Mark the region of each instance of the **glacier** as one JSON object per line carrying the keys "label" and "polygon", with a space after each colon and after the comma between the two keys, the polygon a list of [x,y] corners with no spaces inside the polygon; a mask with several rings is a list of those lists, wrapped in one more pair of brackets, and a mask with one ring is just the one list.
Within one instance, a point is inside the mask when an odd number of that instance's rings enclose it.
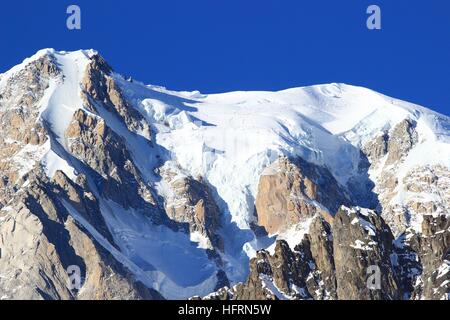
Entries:
{"label": "glacier", "polygon": [[[254,206],[259,180],[265,169],[282,155],[298,156],[313,164],[326,167],[343,187],[347,187],[350,177],[360,177],[362,184],[369,180],[376,180],[378,173],[372,169],[367,177],[360,176],[359,160],[362,146],[382,132],[390,129],[406,118],[416,120],[419,142],[398,169],[398,178],[401,182],[410,169],[420,165],[441,165],[450,169],[450,119],[427,108],[386,96],[365,88],[339,83],[318,85],[273,92],[264,91],[205,94],[198,92],[179,92],[125,78],[114,72],[113,77],[129,103],[142,114],[154,134],[151,140],[148,132],[132,132],[105,109],[99,108],[97,117],[104,119],[109,127],[124,139],[136,165],[144,175],[147,184],[164,199],[171,198],[170,189],[153,173],[158,163],[164,161],[181,174],[202,178],[214,192],[214,197],[224,217],[220,233],[224,240],[225,251],[221,254],[225,264],[224,269],[232,284],[245,280],[248,274],[248,263],[258,250],[272,248],[276,238],[284,239],[299,238],[305,233],[305,226],[297,226],[285,234],[256,238],[251,226],[255,221]],[[204,240],[198,235],[175,232],[163,226],[154,226],[148,218],[100,197],[102,214],[120,250],[113,247],[72,209],[68,208],[75,219],[89,230],[97,240],[144,283],[169,298],[180,299],[211,293],[215,289],[217,268],[206,256]],[[40,162],[50,178],[60,169],[70,178],[74,178],[81,168],[69,158],[64,134],[76,110],[85,109],[80,95],[83,72],[90,60],[97,52],[93,50],[67,52],[44,49],[0,77],[0,90],[9,78],[24,66],[45,55],[50,56],[62,70],[63,78],[52,81],[40,103],[40,121],[48,123],[55,138],[41,150],[35,162]],[[400,204],[408,202],[408,194],[399,192],[393,200]]]}

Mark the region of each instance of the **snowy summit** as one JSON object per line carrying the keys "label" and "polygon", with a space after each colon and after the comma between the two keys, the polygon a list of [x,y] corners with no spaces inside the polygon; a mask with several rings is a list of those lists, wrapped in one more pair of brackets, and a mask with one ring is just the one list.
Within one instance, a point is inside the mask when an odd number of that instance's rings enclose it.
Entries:
{"label": "snowy summit", "polygon": [[[235,298],[322,299],[370,298],[391,299],[448,299],[449,295],[450,129],[450,118],[426,108],[383,95],[368,89],[344,84],[328,84],[270,92],[235,92],[216,94],[173,91],[127,79],[116,73],[96,51],[60,52],[46,48],[0,76],[1,153],[0,246],[7,258],[0,260],[0,292],[6,298],[47,298],[62,299],[105,298],[142,299],[153,298],[186,299],[194,296]],[[366,267],[375,264],[383,268],[382,291],[375,293],[358,285],[366,275]],[[65,280],[67,266],[79,266],[84,278],[80,288],[69,288]],[[14,278],[13,260],[24,271]],[[280,265],[290,269],[290,277],[278,270]],[[14,290],[17,281],[22,282],[23,290]],[[434,241],[434,250],[431,254],[427,241]],[[361,256],[364,265],[351,259]]]}

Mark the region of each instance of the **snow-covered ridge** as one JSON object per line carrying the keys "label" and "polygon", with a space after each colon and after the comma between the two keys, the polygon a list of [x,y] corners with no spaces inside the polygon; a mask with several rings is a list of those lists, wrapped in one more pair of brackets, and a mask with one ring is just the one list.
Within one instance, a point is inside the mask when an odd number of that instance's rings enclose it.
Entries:
{"label": "snow-covered ridge", "polygon": [[[227,221],[221,231],[226,249],[223,258],[228,263],[226,272],[232,282],[245,280],[248,258],[254,255],[256,250],[270,246],[272,242],[262,243],[255,240],[249,225],[254,221],[254,206],[259,180],[265,169],[282,155],[299,156],[312,163],[327,167],[344,189],[350,178],[360,175],[360,148],[382,133],[393,128],[405,118],[416,121],[419,141],[399,169],[399,181],[403,179],[414,166],[442,165],[450,169],[450,118],[419,106],[388,97],[365,88],[341,84],[329,84],[290,89],[277,92],[236,92],[204,95],[198,92],[176,92],[160,87],[127,80],[114,72],[113,77],[130,105],[141,113],[144,119],[154,130],[155,149],[135,144],[131,134],[102,110],[95,117],[102,117],[114,132],[126,139],[130,150],[144,176],[150,176],[156,156],[167,157],[179,167],[180,173],[194,177],[201,177],[215,192],[216,201]],[[158,239],[165,245],[172,240],[184,243],[188,237],[173,234],[164,229],[146,225],[141,217],[126,218],[132,214],[118,208],[104,209],[113,205],[103,201],[104,216],[112,230],[116,232],[118,244],[126,258],[143,260],[166,270],[147,272],[147,276],[152,273],[150,281],[164,294],[179,298],[212,291],[215,284],[214,268],[206,264],[201,271],[199,265],[208,260],[194,248],[183,249],[182,244],[168,244],[169,249],[183,257],[180,252],[185,252],[185,257],[194,257],[190,270],[174,270],[158,249]],[[61,72],[61,77],[52,80],[40,104],[40,118],[47,123],[61,146],[66,149],[65,132],[78,108],[87,111],[81,98],[81,82],[90,59],[99,53],[93,50],[70,52],[58,52],[52,49],[44,49],[0,77],[0,90],[9,78],[28,64],[46,55],[53,58]],[[62,170],[70,178],[75,178],[77,171],[72,164],[59,156],[60,152],[50,147],[40,161],[50,178],[58,170]],[[295,239],[308,231],[305,226],[294,226],[286,235],[279,235],[295,245]],[[162,180],[150,186],[167,201],[172,196]],[[202,249],[202,238],[192,233],[190,240],[199,242],[198,251]],[[142,235],[142,230],[154,232],[161,235]],[[124,215],[112,219],[117,211]],[[192,289],[181,292],[183,285]],[[179,281],[192,276],[193,281]],[[155,244],[148,244],[149,238]]]}
{"label": "snow-covered ridge", "polygon": [[72,52],[62,51],[57,51],[52,48],[46,48],[38,51],[33,55],[23,60],[23,62],[13,67],[4,73],[0,73],[0,89],[4,81],[5,82],[11,76],[15,74],[28,65],[32,63],[37,60],[46,56],[52,57],[57,56],[64,56],[68,55],[73,57],[74,56],[83,56],[87,59],[91,58],[99,52],[92,49],[86,50],[81,50]]}
{"label": "snow-covered ridge", "polygon": [[[123,83],[123,87],[134,93],[130,98],[138,105],[150,110],[160,118],[161,102],[173,108],[164,113],[168,126],[162,125],[157,137],[158,143],[173,152],[181,166],[192,174],[205,176],[209,182],[217,188],[219,194],[226,202],[231,213],[241,228],[246,226],[246,218],[238,216],[251,205],[245,200],[255,195],[258,179],[263,169],[280,155],[299,155],[311,162],[328,167],[338,181],[344,185],[349,177],[353,177],[358,169],[360,147],[382,132],[390,129],[406,118],[415,119],[421,140],[417,150],[420,155],[408,158],[407,164],[408,168],[418,165],[431,164],[440,164],[450,167],[449,132],[447,128],[450,122],[449,118],[418,106],[387,97],[367,89],[340,84],[334,84],[292,89],[279,92],[237,92],[196,97],[182,96],[181,105],[170,103],[174,93],[159,89],[157,94],[151,89],[140,96],[135,84]],[[423,152],[431,149],[439,150],[440,156],[436,157],[430,152]],[[248,190],[247,194],[237,197],[235,190]],[[153,122],[161,124],[156,117]],[[165,94],[156,99],[160,92]],[[170,123],[179,123],[175,127]]]}

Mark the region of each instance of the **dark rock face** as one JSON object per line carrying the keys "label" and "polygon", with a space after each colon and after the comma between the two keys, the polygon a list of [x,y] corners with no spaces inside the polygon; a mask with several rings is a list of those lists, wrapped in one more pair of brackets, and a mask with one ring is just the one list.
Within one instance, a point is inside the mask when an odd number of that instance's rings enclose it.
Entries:
{"label": "dark rock face", "polygon": [[[331,226],[321,217],[316,217],[311,224],[309,232],[293,250],[285,241],[277,241],[273,255],[266,251],[261,251],[250,261],[250,275],[247,281],[230,289],[225,288],[205,298],[209,299],[329,299],[352,300],[395,300],[411,298],[412,287],[416,288],[415,297],[429,299],[441,298],[448,293],[448,275],[444,275],[448,262],[448,239],[431,237],[426,243],[415,243],[425,252],[418,253],[422,258],[421,264],[415,263],[410,251],[393,238],[392,232],[380,216],[374,212],[366,209],[341,207]],[[422,286],[415,286],[423,264],[423,275],[429,283]],[[432,224],[438,228],[447,228],[442,222]],[[447,237],[446,233],[437,231],[440,237]],[[430,248],[436,246],[431,255]]]}
{"label": "dark rock face", "polygon": [[276,242],[273,255],[264,250],[257,252],[257,256],[250,261],[250,274],[246,282],[239,284],[232,288],[223,288],[204,299],[262,300],[295,299],[336,299],[336,284],[334,264],[332,253],[332,244],[330,234],[330,226],[322,217],[316,217],[311,225],[311,235],[314,231],[315,236],[306,235],[302,242],[292,250],[286,241],[281,240]]}
{"label": "dark rock face", "polygon": [[430,300],[447,299],[450,291],[450,220],[442,216],[434,217],[429,215],[424,217],[422,226],[423,236],[413,235],[408,242],[411,247],[417,254],[422,267],[422,272],[418,281],[423,285],[417,287],[413,294],[413,298]]}
{"label": "dark rock face", "polygon": [[[353,209],[341,208],[335,217],[332,230],[333,234],[334,262],[335,260],[337,287],[337,295],[339,299],[350,300],[360,299],[367,300],[378,299],[376,300],[397,299],[401,298],[390,257],[393,253],[393,237],[391,231],[380,216],[368,210],[361,211],[357,208]],[[367,274],[372,271],[380,274],[379,285],[375,284],[375,290],[371,289],[367,279]]]}
{"label": "dark rock face", "polygon": [[429,216],[424,219],[424,237],[414,234],[394,240],[390,229],[380,216],[372,211],[356,208],[348,208],[342,207],[335,218],[332,227],[321,218],[317,217],[312,223],[309,232],[293,251],[285,241],[278,241],[273,255],[266,251],[260,251],[250,263],[250,275],[247,281],[231,289],[223,288],[205,299],[281,299],[327,299],[354,300],[447,299],[450,291],[449,282],[449,221],[443,217],[435,218]]}
{"label": "dark rock face", "polygon": [[388,132],[384,132],[373,140],[368,142],[362,149],[372,163],[376,162],[388,154],[386,165],[390,165],[395,163],[404,157],[418,141],[418,135],[416,129],[416,122],[410,119],[405,119],[397,124],[393,129]]}
{"label": "dark rock face", "polygon": [[96,228],[110,243],[114,243],[113,238],[108,229],[101,213],[98,201],[90,190],[88,185],[82,182],[86,179],[84,175],[79,175],[78,184],[69,179],[63,172],[57,171],[52,179],[55,189],[52,191],[62,199],[92,225],[96,226]]}
{"label": "dark rock face", "polygon": [[91,60],[86,70],[82,85],[84,88],[84,93],[83,98],[86,104],[92,111],[96,110],[96,103],[100,103],[104,107],[110,112],[116,115],[119,120],[124,122],[124,123],[129,130],[133,132],[142,131],[149,132],[148,125],[142,121],[143,117],[135,108],[131,107],[125,98],[123,93],[117,85],[112,76],[112,69],[100,55],[95,55]]}
{"label": "dark rock face", "polygon": [[308,264],[312,261],[314,267],[311,271],[313,276],[307,279],[306,283],[311,296],[315,299],[337,299],[336,286],[336,281],[335,264],[333,254],[333,242],[331,230],[331,226],[323,219],[317,217],[311,224],[309,233],[305,235],[305,236],[301,243],[294,250],[299,251],[303,258]]}
{"label": "dark rock face", "polygon": [[[12,280],[6,282],[0,281],[0,291],[6,296],[16,299],[118,299],[162,299],[156,291],[147,288],[133,277],[128,270],[115,259],[89,233],[82,224],[72,218],[68,210],[71,206],[80,208],[80,213],[89,208],[84,218],[96,221],[106,237],[110,237],[106,228],[102,223],[101,214],[97,209],[94,200],[79,193],[78,187],[69,182],[62,172],[58,172],[53,181],[49,181],[39,170],[35,170],[30,177],[30,184],[28,188],[17,193],[14,200],[15,205],[10,210],[17,213],[9,215],[1,225],[2,239],[0,243],[3,255],[0,264],[1,271],[12,276]],[[70,279],[69,266],[76,266],[81,272],[83,290],[79,291],[69,288]],[[33,261],[32,265],[27,264],[26,256]]]}
{"label": "dark rock face", "polygon": [[104,121],[98,121],[96,118],[82,110],[78,110],[75,114],[71,123],[66,131],[66,136],[69,140],[68,144],[71,154],[80,160],[97,173],[103,181],[100,187],[105,196],[126,208],[133,208],[137,209],[147,207],[151,208],[155,203],[151,192],[147,187],[142,179],[141,174],[132,161],[132,158],[123,139],[107,126]]}

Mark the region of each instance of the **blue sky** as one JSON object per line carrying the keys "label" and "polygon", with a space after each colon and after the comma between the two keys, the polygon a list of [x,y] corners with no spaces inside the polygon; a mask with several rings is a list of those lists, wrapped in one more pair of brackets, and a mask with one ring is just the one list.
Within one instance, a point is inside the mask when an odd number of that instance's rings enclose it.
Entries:
{"label": "blue sky", "polygon": [[[238,90],[275,90],[322,83],[339,82],[364,86],[392,96],[421,104],[450,116],[450,1],[446,0],[316,0],[312,1],[288,0],[165,0],[157,1],[132,0],[122,1],[100,0],[91,1],[79,0],[15,0],[0,2],[0,72],[5,71],[39,49],[49,47],[61,50],[72,50],[82,48],[96,48],[108,60],[115,70],[150,84],[162,85],[175,90],[199,90],[205,93],[211,93]],[[69,31],[66,27],[66,9],[69,4],[78,4],[82,11],[82,31]],[[366,27],[366,8],[372,4],[380,5],[382,12],[382,31],[369,31]]]}

